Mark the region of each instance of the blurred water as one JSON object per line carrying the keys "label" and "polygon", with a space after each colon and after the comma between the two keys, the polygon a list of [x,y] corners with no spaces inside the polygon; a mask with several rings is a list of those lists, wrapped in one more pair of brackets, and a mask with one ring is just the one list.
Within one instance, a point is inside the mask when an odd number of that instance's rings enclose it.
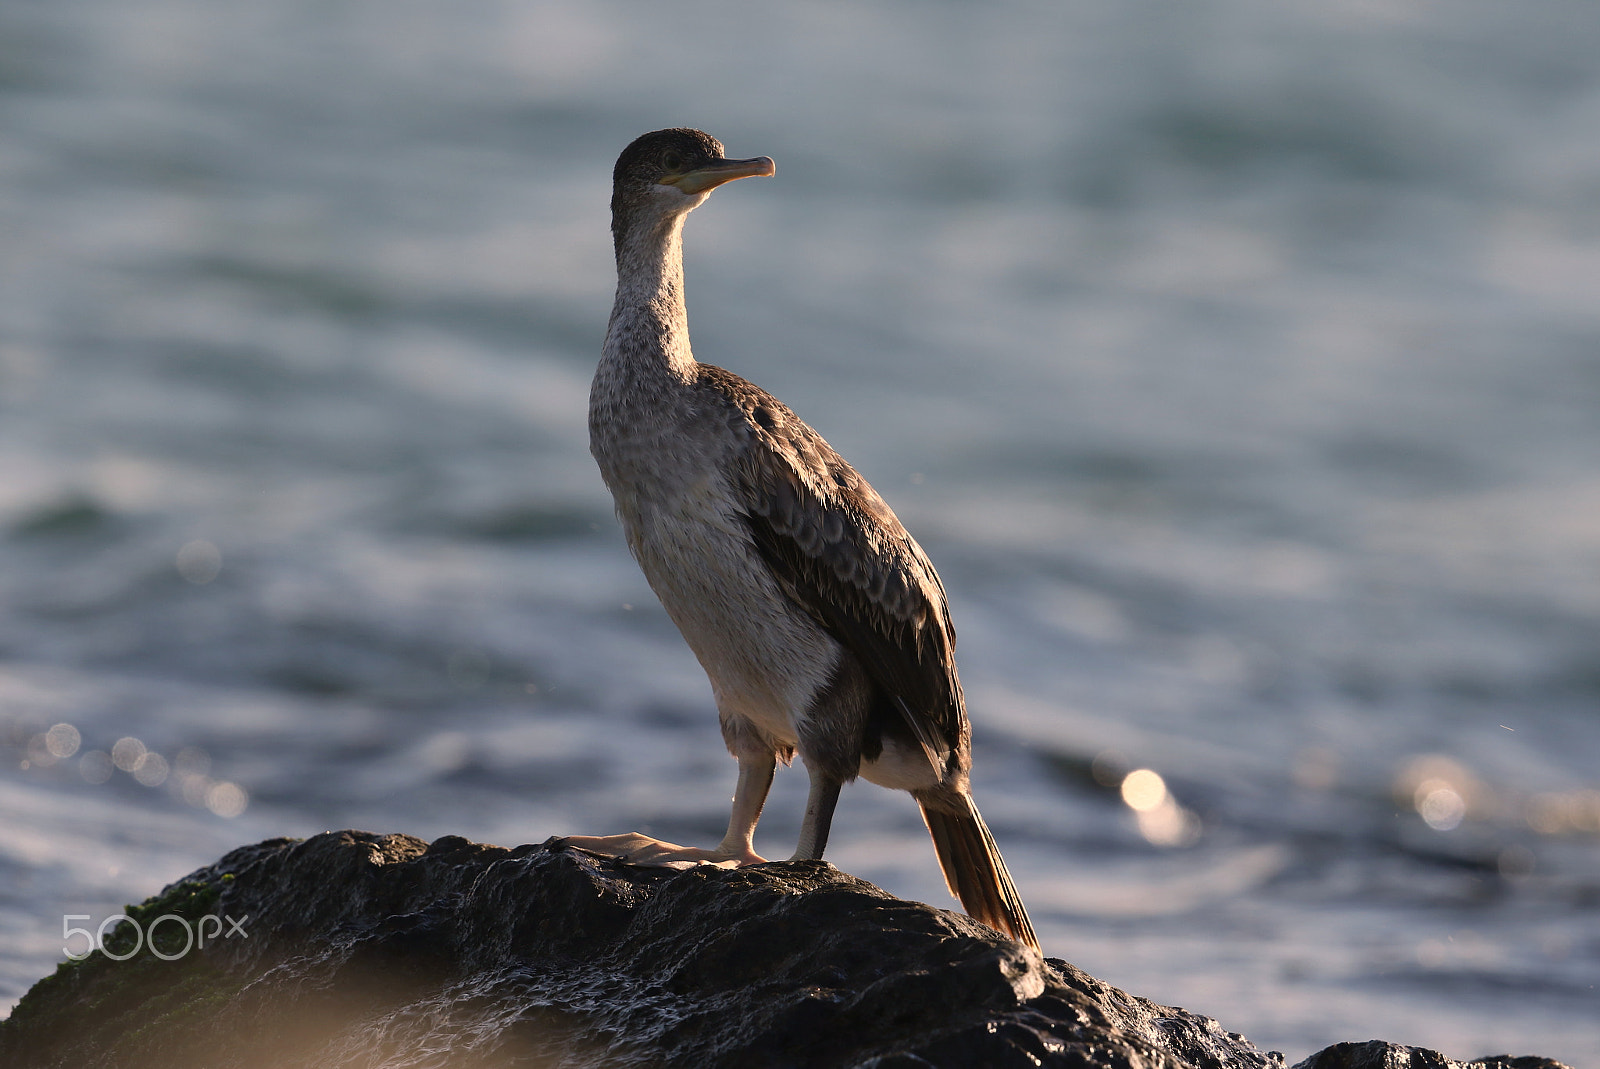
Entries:
{"label": "blurred water", "polygon": [[[1600,17],[1590,3],[1378,0],[809,5],[756,11],[711,4],[203,4],[187,0],[12,0],[0,7],[0,779],[0,995],[12,1001],[61,956],[60,915],[104,916],[243,841],[347,826],[513,843],[638,827],[691,842],[718,836],[732,782],[703,677],[626,555],[586,447],[585,396],[611,296],[606,186],[615,152],[640,131],[682,123],[710,129],[737,155],[772,154],[779,176],[722,191],[690,222],[688,275],[697,353],[771,388],[858,464],[928,548],[951,591],[976,729],[976,788],[1051,951],[1137,993],[1207,1013],[1296,1059],[1328,1042],[1378,1035],[1467,1057],[1508,1050],[1593,1065],[1600,1025]],[[846,791],[829,858],[901,895],[948,901],[910,799],[860,784]],[[784,857],[798,827],[804,777],[781,775],[757,848]]]}

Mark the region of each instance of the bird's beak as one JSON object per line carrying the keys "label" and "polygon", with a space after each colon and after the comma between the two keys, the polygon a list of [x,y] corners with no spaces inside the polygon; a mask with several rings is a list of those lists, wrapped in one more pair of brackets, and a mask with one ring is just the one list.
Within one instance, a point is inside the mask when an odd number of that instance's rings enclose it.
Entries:
{"label": "bird's beak", "polygon": [[660,184],[672,185],[687,194],[696,194],[708,191],[730,181],[746,177],[759,176],[772,176],[775,172],[775,162],[769,157],[762,156],[757,158],[735,160],[723,159],[679,175],[665,177],[659,180]]}

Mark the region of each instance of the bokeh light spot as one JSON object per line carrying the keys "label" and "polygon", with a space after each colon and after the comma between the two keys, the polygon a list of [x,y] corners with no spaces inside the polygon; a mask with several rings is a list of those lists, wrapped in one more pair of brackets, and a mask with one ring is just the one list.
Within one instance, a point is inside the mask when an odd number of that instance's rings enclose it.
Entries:
{"label": "bokeh light spot", "polygon": [[1435,830],[1446,831],[1455,829],[1462,823],[1467,809],[1465,801],[1452,786],[1437,780],[1429,780],[1418,786],[1416,794],[1416,809],[1426,823]]}
{"label": "bokeh light spot", "polygon": [[43,732],[31,737],[26,748],[27,758],[24,764],[25,768],[31,765],[41,767],[49,767],[57,762],[58,758],[50,749],[48,737]]}
{"label": "bokeh light spot", "polygon": [[1432,829],[1439,831],[1454,831],[1476,808],[1481,819],[1492,801],[1472,774],[1459,762],[1445,755],[1431,754],[1416,757],[1409,761],[1396,776],[1393,787],[1396,802],[1413,808]]}
{"label": "bokeh light spot", "polygon": [[169,768],[167,761],[159,754],[154,752],[145,752],[132,770],[133,777],[143,785],[149,787],[159,786],[167,779]]}
{"label": "bokeh light spot", "polygon": [[210,583],[219,576],[222,566],[222,557],[219,548],[208,540],[194,540],[181,547],[176,556],[176,567],[180,575],[188,582],[199,585]]}
{"label": "bokeh light spot", "polygon": [[111,758],[117,769],[127,772],[132,772],[137,766],[148,750],[142,741],[134,737],[123,737],[114,744],[111,751]]}
{"label": "bokeh light spot", "polygon": [[81,735],[73,725],[66,723],[53,725],[45,735],[47,749],[55,758],[64,759],[74,756],[81,744]]}
{"label": "bokeh light spot", "polygon": [[233,783],[224,781],[212,784],[206,793],[205,806],[216,815],[226,818],[236,818],[244,812],[248,804],[248,796],[244,789]]}
{"label": "bokeh light spot", "polygon": [[1127,774],[1122,781],[1121,794],[1124,801],[1129,807],[1139,812],[1148,812],[1156,810],[1167,799],[1168,793],[1165,783],[1161,776],[1152,770],[1138,769]]}

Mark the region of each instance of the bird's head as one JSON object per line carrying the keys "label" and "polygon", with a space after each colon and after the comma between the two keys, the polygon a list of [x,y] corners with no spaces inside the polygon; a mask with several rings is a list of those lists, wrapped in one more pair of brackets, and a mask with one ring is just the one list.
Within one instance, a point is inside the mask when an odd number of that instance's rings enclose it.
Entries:
{"label": "bird's head", "polygon": [[765,156],[748,159],[725,159],[722,144],[708,134],[695,129],[679,128],[646,133],[633,141],[620,155],[615,166],[612,205],[614,230],[641,217],[678,216],[698,206],[715,187],[730,181],[749,176],[770,176],[776,172],[774,162]]}

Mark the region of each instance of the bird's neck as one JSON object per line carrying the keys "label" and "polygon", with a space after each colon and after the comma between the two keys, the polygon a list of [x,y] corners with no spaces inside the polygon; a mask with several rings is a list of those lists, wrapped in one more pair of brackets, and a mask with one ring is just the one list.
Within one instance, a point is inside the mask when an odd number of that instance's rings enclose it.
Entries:
{"label": "bird's neck", "polygon": [[681,237],[685,214],[676,213],[642,220],[617,229],[615,237],[617,273],[617,289],[602,359],[634,374],[665,373],[680,379],[692,378],[695,361],[691,351],[685,305]]}

